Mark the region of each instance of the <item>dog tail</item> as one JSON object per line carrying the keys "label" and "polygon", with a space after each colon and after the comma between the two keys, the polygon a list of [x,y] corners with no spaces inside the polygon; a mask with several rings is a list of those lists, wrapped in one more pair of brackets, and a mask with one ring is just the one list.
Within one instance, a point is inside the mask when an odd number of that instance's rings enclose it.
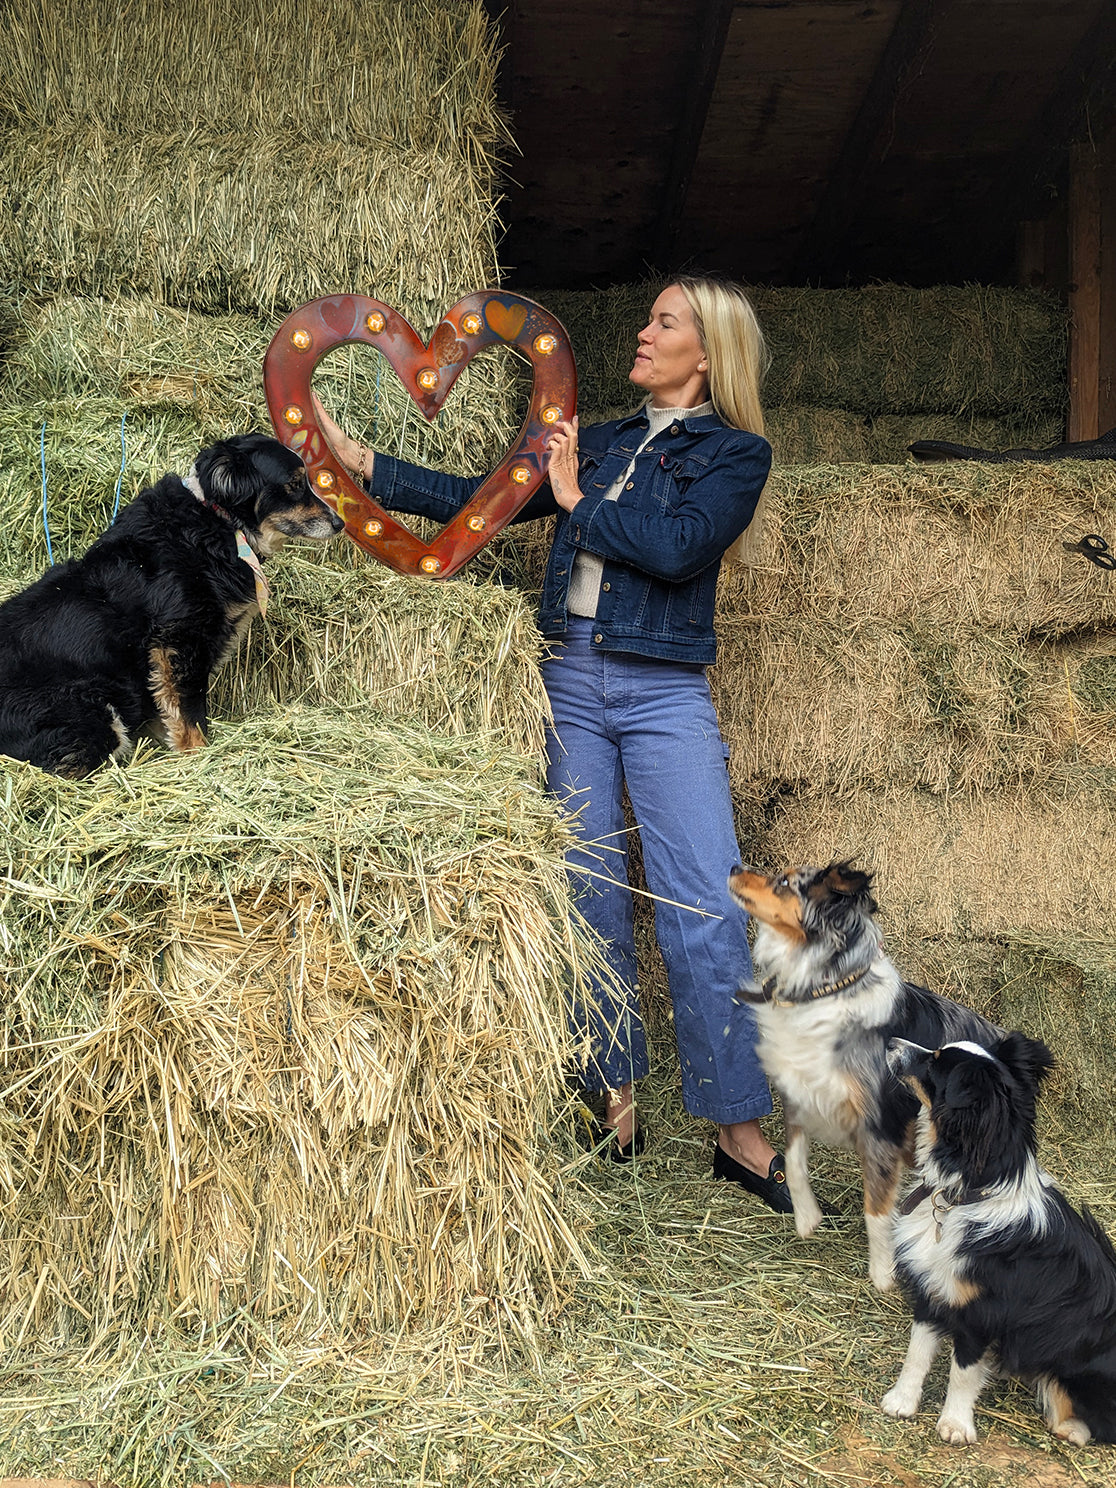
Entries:
{"label": "dog tail", "polygon": [[1116,1443],[1116,1390],[1113,1383],[1116,1378],[1116,1349],[1110,1349],[1105,1356],[1095,1361],[1087,1372],[1059,1380],[1072,1402],[1075,1413],[1088,1427],[1097,1442]]}

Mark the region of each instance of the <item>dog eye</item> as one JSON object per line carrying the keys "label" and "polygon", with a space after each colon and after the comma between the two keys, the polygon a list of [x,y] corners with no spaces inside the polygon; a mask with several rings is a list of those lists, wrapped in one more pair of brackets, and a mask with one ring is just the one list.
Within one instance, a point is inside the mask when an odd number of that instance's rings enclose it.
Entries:
{"label": "dog eye", "polygon": [[778,881],[776,886],[779,888],[788,888],[790,887],[788,875],[783,875]]}

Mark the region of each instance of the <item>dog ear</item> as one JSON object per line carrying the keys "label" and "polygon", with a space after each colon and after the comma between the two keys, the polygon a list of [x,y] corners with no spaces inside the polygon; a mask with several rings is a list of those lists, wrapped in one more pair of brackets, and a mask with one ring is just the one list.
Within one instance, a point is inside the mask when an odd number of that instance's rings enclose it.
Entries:
{"label": "dog ear", "polygon": [[1011,1031],[990,1050],[997,1059],[1019,1079],[1037,1091],[1045,1079],[1056,1066],[1055,1057],[1047,1045],[1040,1040],[1032,1039],[1018,1031]]}
{"label": "dog ear", "polygon": [[855,867],[851,860],[833,861],[824,871],[821,882],[831,894],[853,900],[870,914],[874,914],[878,907],[871,893],[872,875]]}

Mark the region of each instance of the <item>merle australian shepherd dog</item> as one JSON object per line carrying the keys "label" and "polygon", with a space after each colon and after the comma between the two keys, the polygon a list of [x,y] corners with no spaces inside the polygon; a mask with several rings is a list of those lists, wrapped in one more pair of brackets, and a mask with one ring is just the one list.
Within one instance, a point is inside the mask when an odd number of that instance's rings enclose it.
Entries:
{"label": "merle australian shepherd dog", "polygon": [[860,1157],[871,1281],[881,1291],[894,1286],[892,1235],[894,1206],[904,1166],[912,1164],[919,1103],[911,1091],[891,1073],[887,1060],[888,1041],[897,1034],[935,1047],[957,1037],[993,1042],[1003,1031],[946,998],[904,980],[883,951],[869,875],[844,861],[824,867],[799,867],[769,876],[737,867],[729,876],[730,895],[757,922],[753,956],[759,986],[744,985],[737,996],[753,1005],[759,1031],[758,1052],[770,1081],[781,1097],[786,1129],[785,1170],[799,1236],[812,1234],[823,1215],[810,1185],[808,1165],[809,1140],[854,1147]]}
{"label": "merle australian shepherd dog", "polygon": [[1038,1089],[1054,1061],[1045,1045],[1014,1032],[987,1046],[962,1040],[932,1050],[901,1038],[892,1042],[890,1065],[921,1103],[918,1143],[919,1183],[901,1205],[896,1230],[897,1274],[914,1310],[910,1344],[899,1379],[883,1399],[883,1409],[893,1416],[910,1417],[919,1409],[923,1384],[942,1338],[952,1340],[953,1356],[946,1399],[937,1423],[939,1435],[952,1444],[977,1440],[972,1411],[983,1386],[997,1372],[1034,1383],[1044,1418],[1056,1437],[1080,1446],[1092,1439],[1116,1442],[1116,1251],[1091,1215],[1075,1211],[1035,1160],[1035,1111]]}
{"label": "merle australian shepherd dog", "polygon": [[272,437],[244,433],[203,449],[188,476],[167,475],[140,493],[81,558],[60,563],[0,607],[0,752],[64,776],[83,777],[111,758],[126,759],[139,735],[149,731],[181,751],[203,745],[207,728],[207,690],[211,672],[227,656],[267,593],[260,563],[291,538],[327,539],[340,531],[344,523],[311,491],[302,461]]}

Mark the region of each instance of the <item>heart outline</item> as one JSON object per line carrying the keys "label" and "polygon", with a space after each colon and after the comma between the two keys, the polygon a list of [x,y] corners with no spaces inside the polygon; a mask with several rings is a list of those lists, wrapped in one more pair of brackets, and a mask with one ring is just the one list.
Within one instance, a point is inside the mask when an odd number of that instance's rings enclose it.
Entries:
{"label": "heart outline", "polygon": [[[535,302],[503,291],[483,290],[463,297],[447,310],[425,344],[403,316],[379,300],[357,295],[329,296],[307,303],[287,316],[272,338],[264,357],[263,378],[269,412],[277,437],[303,459],[314,491],[344,519],[346,534],[365,551],[398,572],[433,579],[451,578],[521,510],[546,477],[545,443],[558,419],[571,420],[576,409],[577,378],[569,337],[560,321]],[[319,427],[313,413],[311,379],[318,362],[330,351],[344,344],[369,344],[382,353],[428,422],[437,415],[458,376],[479,352],[493,345],[515,345],[531,360],[534,375],[529,408],[514,443],[466,504],[427,544],[356,484]],[[442,361],[442,347],[465,350],[459,361]]]}

